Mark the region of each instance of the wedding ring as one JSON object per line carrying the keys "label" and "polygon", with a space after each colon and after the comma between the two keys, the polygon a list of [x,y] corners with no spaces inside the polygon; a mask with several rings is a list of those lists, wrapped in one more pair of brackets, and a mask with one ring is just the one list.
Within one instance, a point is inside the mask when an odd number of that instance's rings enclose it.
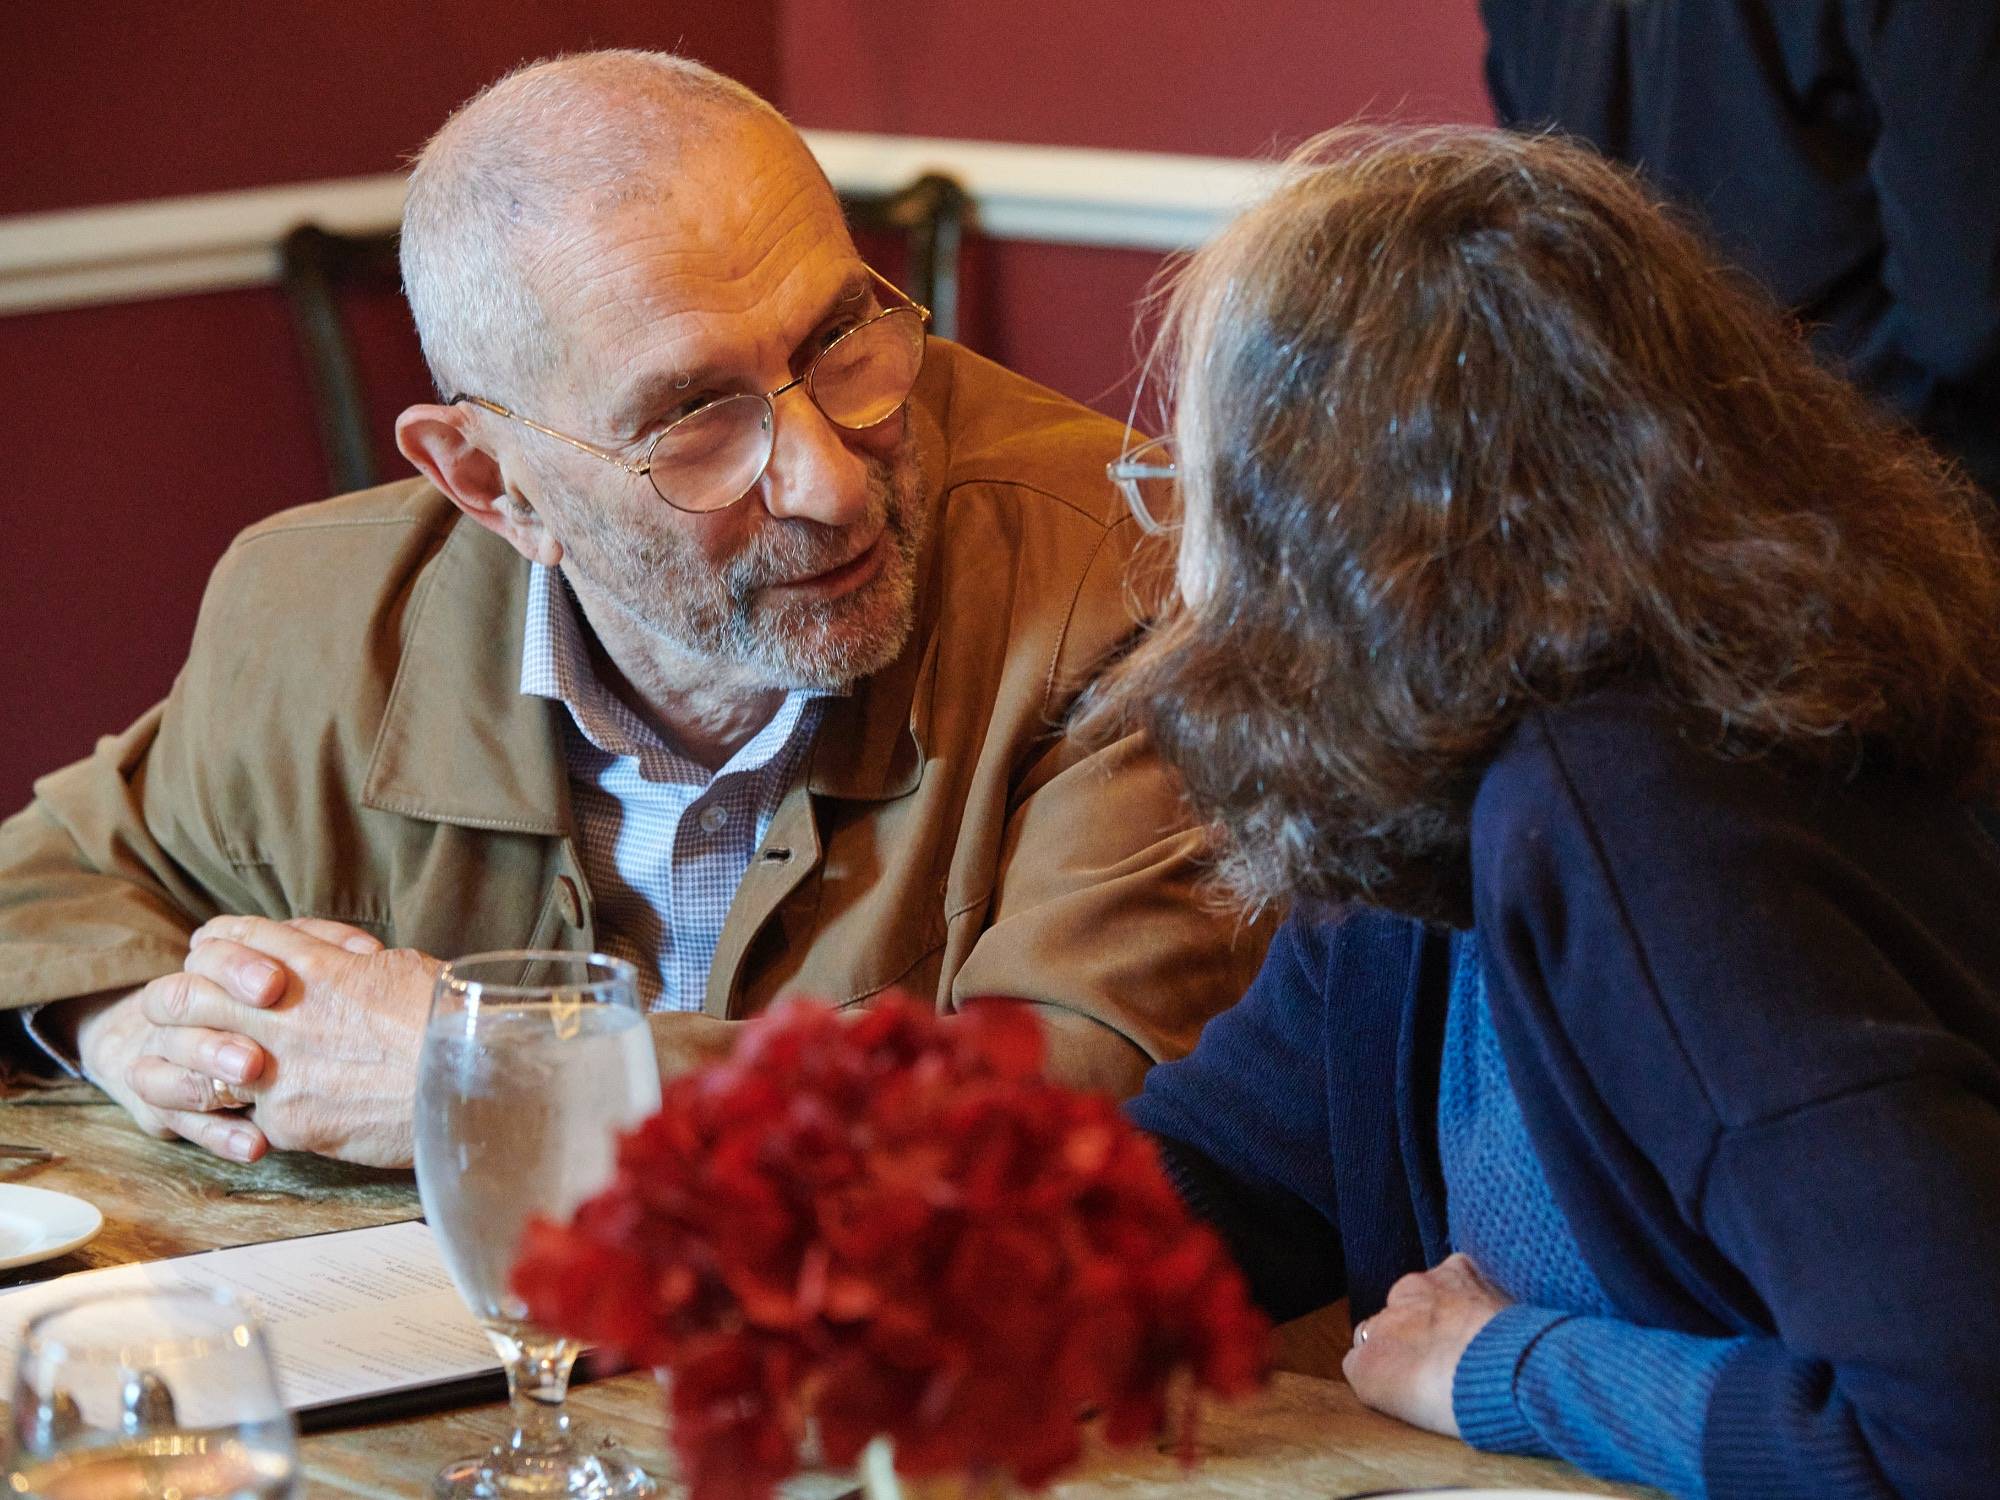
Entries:
{"label": "wedding ring", "polygon": [[1354,1329],[1354,1342],[1357,1347],[1365,1344],[1369,1336],[1367,1321],[1365,1320]]}
{"label": "wedding ring", "polygon": [[233,1084],[225,1080],[210,1078],[209,1083],[212,1110],[228,1110],[248,1107],[253,1101],[249,1096],[239,1093]]}

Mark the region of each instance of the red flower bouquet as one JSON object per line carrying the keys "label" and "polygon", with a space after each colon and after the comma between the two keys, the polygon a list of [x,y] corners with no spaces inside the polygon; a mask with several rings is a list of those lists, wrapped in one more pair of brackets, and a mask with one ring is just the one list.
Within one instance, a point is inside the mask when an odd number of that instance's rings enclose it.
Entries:
{"label": "red flower bouquet", "polygon": [[919,1002],[898,997],[850,1017],[806,1002],[782,1006],[747,1026],[731,1058],[668,1083],[660,1112],[623,1139],[615,1182],[565,1224],[531,1224],[513,1280],[537,1323],[668,1373],[672,1439],[697,1500],[760,1500],[794,1470],[809,1417],[830,1464],[851,1466],[873,1436],[888,1436],[903,1475],[1000,1474],[1039,1488],[1080,1456],[1083,1417],[1095,1413],[1109,1443],[1132,1443],[1167,1427],[1170,1383],[1184,1372],[1196,1388],[1227,1396],[1249,1392],[1264,1377],[1269,1331],[1216,1236],[1186,1213],[1149,1144],[1109,1102],[1041,1079],[1042,1033],[1026,1006],[984,1001],[945,1021]]}

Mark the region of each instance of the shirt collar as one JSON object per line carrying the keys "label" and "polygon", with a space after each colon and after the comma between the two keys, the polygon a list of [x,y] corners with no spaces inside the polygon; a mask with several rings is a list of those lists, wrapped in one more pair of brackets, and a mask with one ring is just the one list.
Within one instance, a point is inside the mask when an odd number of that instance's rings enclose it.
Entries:
{"label": "shirt collar", "polygon": [[818,700],[839,695],[822,690],[796,689],[788,693],[773,717],[714,774],[687,758],[604,684],[595,671],[571,591],[558,572],[538,564],[531,566],[525,608],[520,680],[520,693],[562,703],[580,735],[607,755],[636,758],[677,780],[705,783],[714,777],[760,770],[777,758],[804,724],[816,723],[818,715],[806,712]]}

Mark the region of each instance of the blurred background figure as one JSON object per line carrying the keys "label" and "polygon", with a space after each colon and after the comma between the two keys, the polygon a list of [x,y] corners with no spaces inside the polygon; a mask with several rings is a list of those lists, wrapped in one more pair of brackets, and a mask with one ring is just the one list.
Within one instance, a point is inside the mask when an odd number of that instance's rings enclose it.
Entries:
{"label": "blurred background figure", "polygon": [[1981,0],[1481,0],[1489,38],[1487,78],[1500,123],[1523,128],[1557,127],[1642,170],[1658,187],[1701,214],[1723,247],[1808,324],[1816,348],[1964,465],[1989,496],[2000,495],[2000,39],[2000,4]]}

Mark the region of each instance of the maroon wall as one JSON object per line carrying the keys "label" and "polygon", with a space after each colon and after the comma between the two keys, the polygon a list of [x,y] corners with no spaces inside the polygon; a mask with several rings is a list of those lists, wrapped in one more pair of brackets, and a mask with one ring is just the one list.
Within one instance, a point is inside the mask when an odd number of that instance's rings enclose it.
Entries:
{"label": "maroon wall", "polygon": [[[1473,0],[1243,0],[1224,6],[1209,0],[1018,0],[996,5],[987,0],[795,0],[780,12],[785,107],[802,127],[1246,157],[1276,155],[1326,127],[1359,118],[1490,120],[1479,64],[1484,40]],[[1119,416],[1128,412],[1136,360],[1132,312],[1161,258],[1148,253],[1009,243],[975,246],[967,317],[968,341],[1019,370]]]}
{"label": "maroon wall", "polygon": [[[1473,0],[1239,0],[1095,0],[1091,3],[875,0],[568,0],[325,0],[274,7],[254,0],[192,0],[139,12],[101,0],[1,3],[0,215],[392,170],[460,99],[520,59],[594,44],[677,45],[771,95],[804,126],[1219,154],[1262,154],[1360,112],[1458,119],[1483,114]],[[204,575],[233,532],[261,515],[324,493],[321,453],[283,305],[275,290],[259,289],[0,318],[0,506],[11,542],[0,562],[0,811],[25,801],[31,776],[78,755],[162,694],[183,655]],[[968,255],[967,327],[975,345],[1107,410],[1123,411],[1133,360],[1129,310],[1159,258],[1135,252],[977,242]],[[365,308],[364,352],[384,417],[421,384],[403,313],[386,301]]]}

